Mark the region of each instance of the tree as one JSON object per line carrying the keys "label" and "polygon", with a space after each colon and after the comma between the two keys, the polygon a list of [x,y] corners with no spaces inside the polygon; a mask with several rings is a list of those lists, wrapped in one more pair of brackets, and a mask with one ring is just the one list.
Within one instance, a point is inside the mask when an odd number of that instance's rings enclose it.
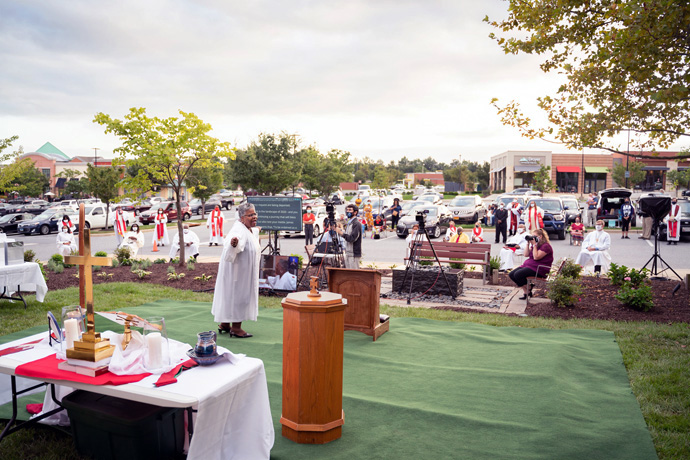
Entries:
{"label": "tree", "polygon": [[373,179],[371,187],[375,189],[386,189],[390,187],[392,183],[392,180],[388,170],[382,166],[377,166],[374,171]]}
{"label": "tree", "polygon": [[114,166],[108,167],[98,167],[88,164],[86,175],[88,179],[88,190],[90,194],[99,199],[105,204],[106,212],[106,228],[109,221],[109,206],[119,195],[119,185],[123,172],[122,168]]}
{"label": "tree", "polygon": [[518,128],[525,137],[551,139],[574,149],[585,147],[598,148],[627,155],[624,149],[612,143],[611,137],[628,129],[638,134],[632,141],[640,151],[657,147],[666,148],[680,138],[687,136],[686,127],[690,125],[690,74],[687,70],[690,47],[690,5],[676,0],[623,0],[616,2],[605,0],[564,0],[559,2],[510,0],[507,19],[499,21],[484,20],[500,31],[503,35],[489,34],[507,54],[526,53],[544,55],[545,59],[540,66],[543,72],[557,71],[566,78],[554,94],[538,98],[538,107],[543,110],[549,121],[547,126],[535,127],[515,100],[502,107],[493,100],[503,123]]}
{"label": "tree", "polygon": [[685,187],[686,189],[690,189],[690,170],[672,170],[667,173],[667,179],[673,186],[676,192],[676,197],[680,187]]}
{"label": "tree", "polygon": [[349,152],[333,149],[325,155],[320,154],[314,147],[305,150],[303,156],[304,166],[302,174],[302,183],[310,190],[318,190],[319,194],[325,197],[329,197],[339,187],[340,183],[351,180],[353,167],[349,160],[350,154]]}
{"label": "tree", "polygon": [[[632,188],[637,184],[643,181],[646,176],[646,172],[642,169],[646,166],[644,163],[636,161],[629,161],[627,164],[627,169],[629,172],[629,177],[627,182],[628,188]],[[625,176],[626,168],[626,162],[616,164],[613,168],[609,168],[613,181],[617,184],[622,187],[626,186],[626,180]]]}
{"label": "tree", "polygon": [[204,122],[194,114],[179,111],[181,118],[171,117],[163,119],[156,117],[147,117],[145,108],[131,108],[123,120],[114,119],[108,115],[98,112],[93,121],[104,126],[106,133],[113,133],[121,139],[123,145],[113,150],[120,155],[117,162],[129,166],[135,165],[140,168],[136,176],[126,176],[121,183],[131,189],[150,190],[154,180],[163,181],[171,187],[175,197],[178,219],[177,223],[180,248],[180,267],[186,263],[185,254],[184,235],[182,225],[182,190],[191,169],[209,166],[215,158],[234,158],[233,151],[228,142],[221,142],[208,134],[212,129],[211,125]]}
{"label": "tree", "polygon": [[543,193],[551,192],[555,189],[555,185],[551,178],[551,167],[542,165],[539,170],[534,176],[534,180],[533,184],[535,189]]}
{"label": "tree", "polygon": [[233,179],[245,190],[254,189],[261,193],[277,194],[293,184],[297,175],[301,172],[301,165],[296,162],[290,136],[284,132],[279,136],[261,133],[258,140],[252,142],[246,150],[238,150],[233,167]]}
{"label": "tree", "polygon": [[18,150],[11,153],[1,153],[6,149],[15,141],[18,139],[18,136],[14,136],[4,139],[0,139],[0,190],[6,192],[15,191],[15,185],[17,177],[21,175],[30,169],[35,169],[35,163],[28,159],[21,159],[17,158],[23,154],[23,150],[21,145]]}
{"label": "tree", "polygon": [[213,162],[207,167],[193,168],[187,178],[188,189],[195,198],[199,198],[202,203],[201,210],[203,219],[205,211],[205,204],[212,195],[216,193],[222,188],[223,182],[223,165],[218,162]]}
{"label": "tree", "polygon": [[50,184],[49,180],[46,176],[33,166],[35,162],[29,161],[32,167],[24,169],[12,180],[14,181],[13,190],[17,191],[20,195],[26,196],[37,197],[43,194],[48,189]]}

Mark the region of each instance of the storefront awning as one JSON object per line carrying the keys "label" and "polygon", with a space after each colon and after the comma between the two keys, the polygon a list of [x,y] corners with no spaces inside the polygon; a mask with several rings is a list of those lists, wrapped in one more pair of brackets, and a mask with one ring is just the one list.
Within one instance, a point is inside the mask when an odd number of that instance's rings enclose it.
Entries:
{"label": "storefront awning", "polygon": [[684,171],[690,169],[690,167],[688,166],[679,166],[678,169],[680,171]]}
{"label": "storefront awning", "polygon": [[55,187],[60,188],[64,188],[67,180],[66,178],[60,177],[62,178],[58,178],[56,183]]}
{"label": "storefront awning", "polygon": [[517,172],[537,172],[540,170],[541,166],[537,165],[519,165],[514,167],[514,171]]}
{"label": "storefront awning", "polygon": [[607,174],[609,173],[608,168],[604,167],[585,166],[585,173],[600,173]]}
{"label": "storefront awning", "polygon": [[557,172],[568,173],[580,173],[581,171],[580,167],[572,166],[557,166]]}
{"label": "storefront awning", "polygon": [[497,173],[502,171],[506,168],[505,167],[505,166],[498,168],[497,168],[490,171],[490,173]]}
{"label": "storefront awning", "polygon": [[645,166],[641,169],[644,171],[668,171],[670,168],[663,166]]}

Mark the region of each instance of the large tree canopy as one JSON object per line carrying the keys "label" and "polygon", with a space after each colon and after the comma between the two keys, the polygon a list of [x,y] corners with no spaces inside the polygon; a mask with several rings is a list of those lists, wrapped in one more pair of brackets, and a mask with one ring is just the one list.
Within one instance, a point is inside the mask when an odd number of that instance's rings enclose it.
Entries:
{"label": "large tree canopy", "polygon": [[690,125],[690,77],[688,70],[690,58],[690,7],[687,0],[622,0],[615,2],[608,0],[509,0],[508,19],[493,22],[486,16],[485,21],[501,31],[501,35],[490,34],[507,54],[521,52],[546,56],[540,67],[544,72],[557,71],[565,76],[565,82],[552,94],[538,98],[538,106],[547,114],[549,126],[535,127],[516,101],[500,106],[493,100],[504,123],[519,128],[525,137],[551,139],[573,148],[592,147],[627,154],[610,139],[619,132],[629,129],[639,134],[632,139],[636,150],[667,148],[678,139],[687,136],[686,127]]}

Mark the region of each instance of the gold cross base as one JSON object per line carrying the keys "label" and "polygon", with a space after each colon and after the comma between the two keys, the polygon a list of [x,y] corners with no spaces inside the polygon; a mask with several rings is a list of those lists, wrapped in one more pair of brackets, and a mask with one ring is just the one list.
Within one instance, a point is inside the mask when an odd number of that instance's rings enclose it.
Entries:
{"label": "gold cross base", "polygon": [[102,339],[99,333],[91,333],[87,332],[82,335],[82,340],[78,341],[74,341],[74,347],[66,350],[66,354],[67,358],[85,360],[83,361],[96,362],[111,357],[115,349],[115,346],[111,345],[108,339]]}

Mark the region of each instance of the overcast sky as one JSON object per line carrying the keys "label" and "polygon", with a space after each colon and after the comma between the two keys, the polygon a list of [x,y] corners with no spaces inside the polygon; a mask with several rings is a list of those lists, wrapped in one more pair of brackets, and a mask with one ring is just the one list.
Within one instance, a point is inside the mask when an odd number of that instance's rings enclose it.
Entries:
{"label": "overcast sky", "polygon": [[530,100],[559,84],[556,76],[545,75],[538,69],[538,59],[531,56],[506,56],[488,36],[492,28],[481,20],[486,15],[496,20],[506,16],[507,3],[497,0],[402,0],[338,1],[131,0],[106,2],[80,0],[48,1],[2,0],[0,7],[0,138],[20,136],[13,146],[32,152],[48,141],[71,156],[92,154],[95,146],[108,158],[120,142],[92,121],[98,111],[121,119],[131,107],[145,107],[149,116],[174,117],[179,109],[193,113],[213,126],[213,136],[243,148],[261,132],[299,134],[302,145],[314,144],[323,152],[333,148],[350,151],[354,156],[396,161],[404,155],[412,158],[432,156],[446,163],[457,157],[481,161],[507,150],[564,150],[561,146],[521,138],[512,128],[502,126],[490,102],[491,98]]}

